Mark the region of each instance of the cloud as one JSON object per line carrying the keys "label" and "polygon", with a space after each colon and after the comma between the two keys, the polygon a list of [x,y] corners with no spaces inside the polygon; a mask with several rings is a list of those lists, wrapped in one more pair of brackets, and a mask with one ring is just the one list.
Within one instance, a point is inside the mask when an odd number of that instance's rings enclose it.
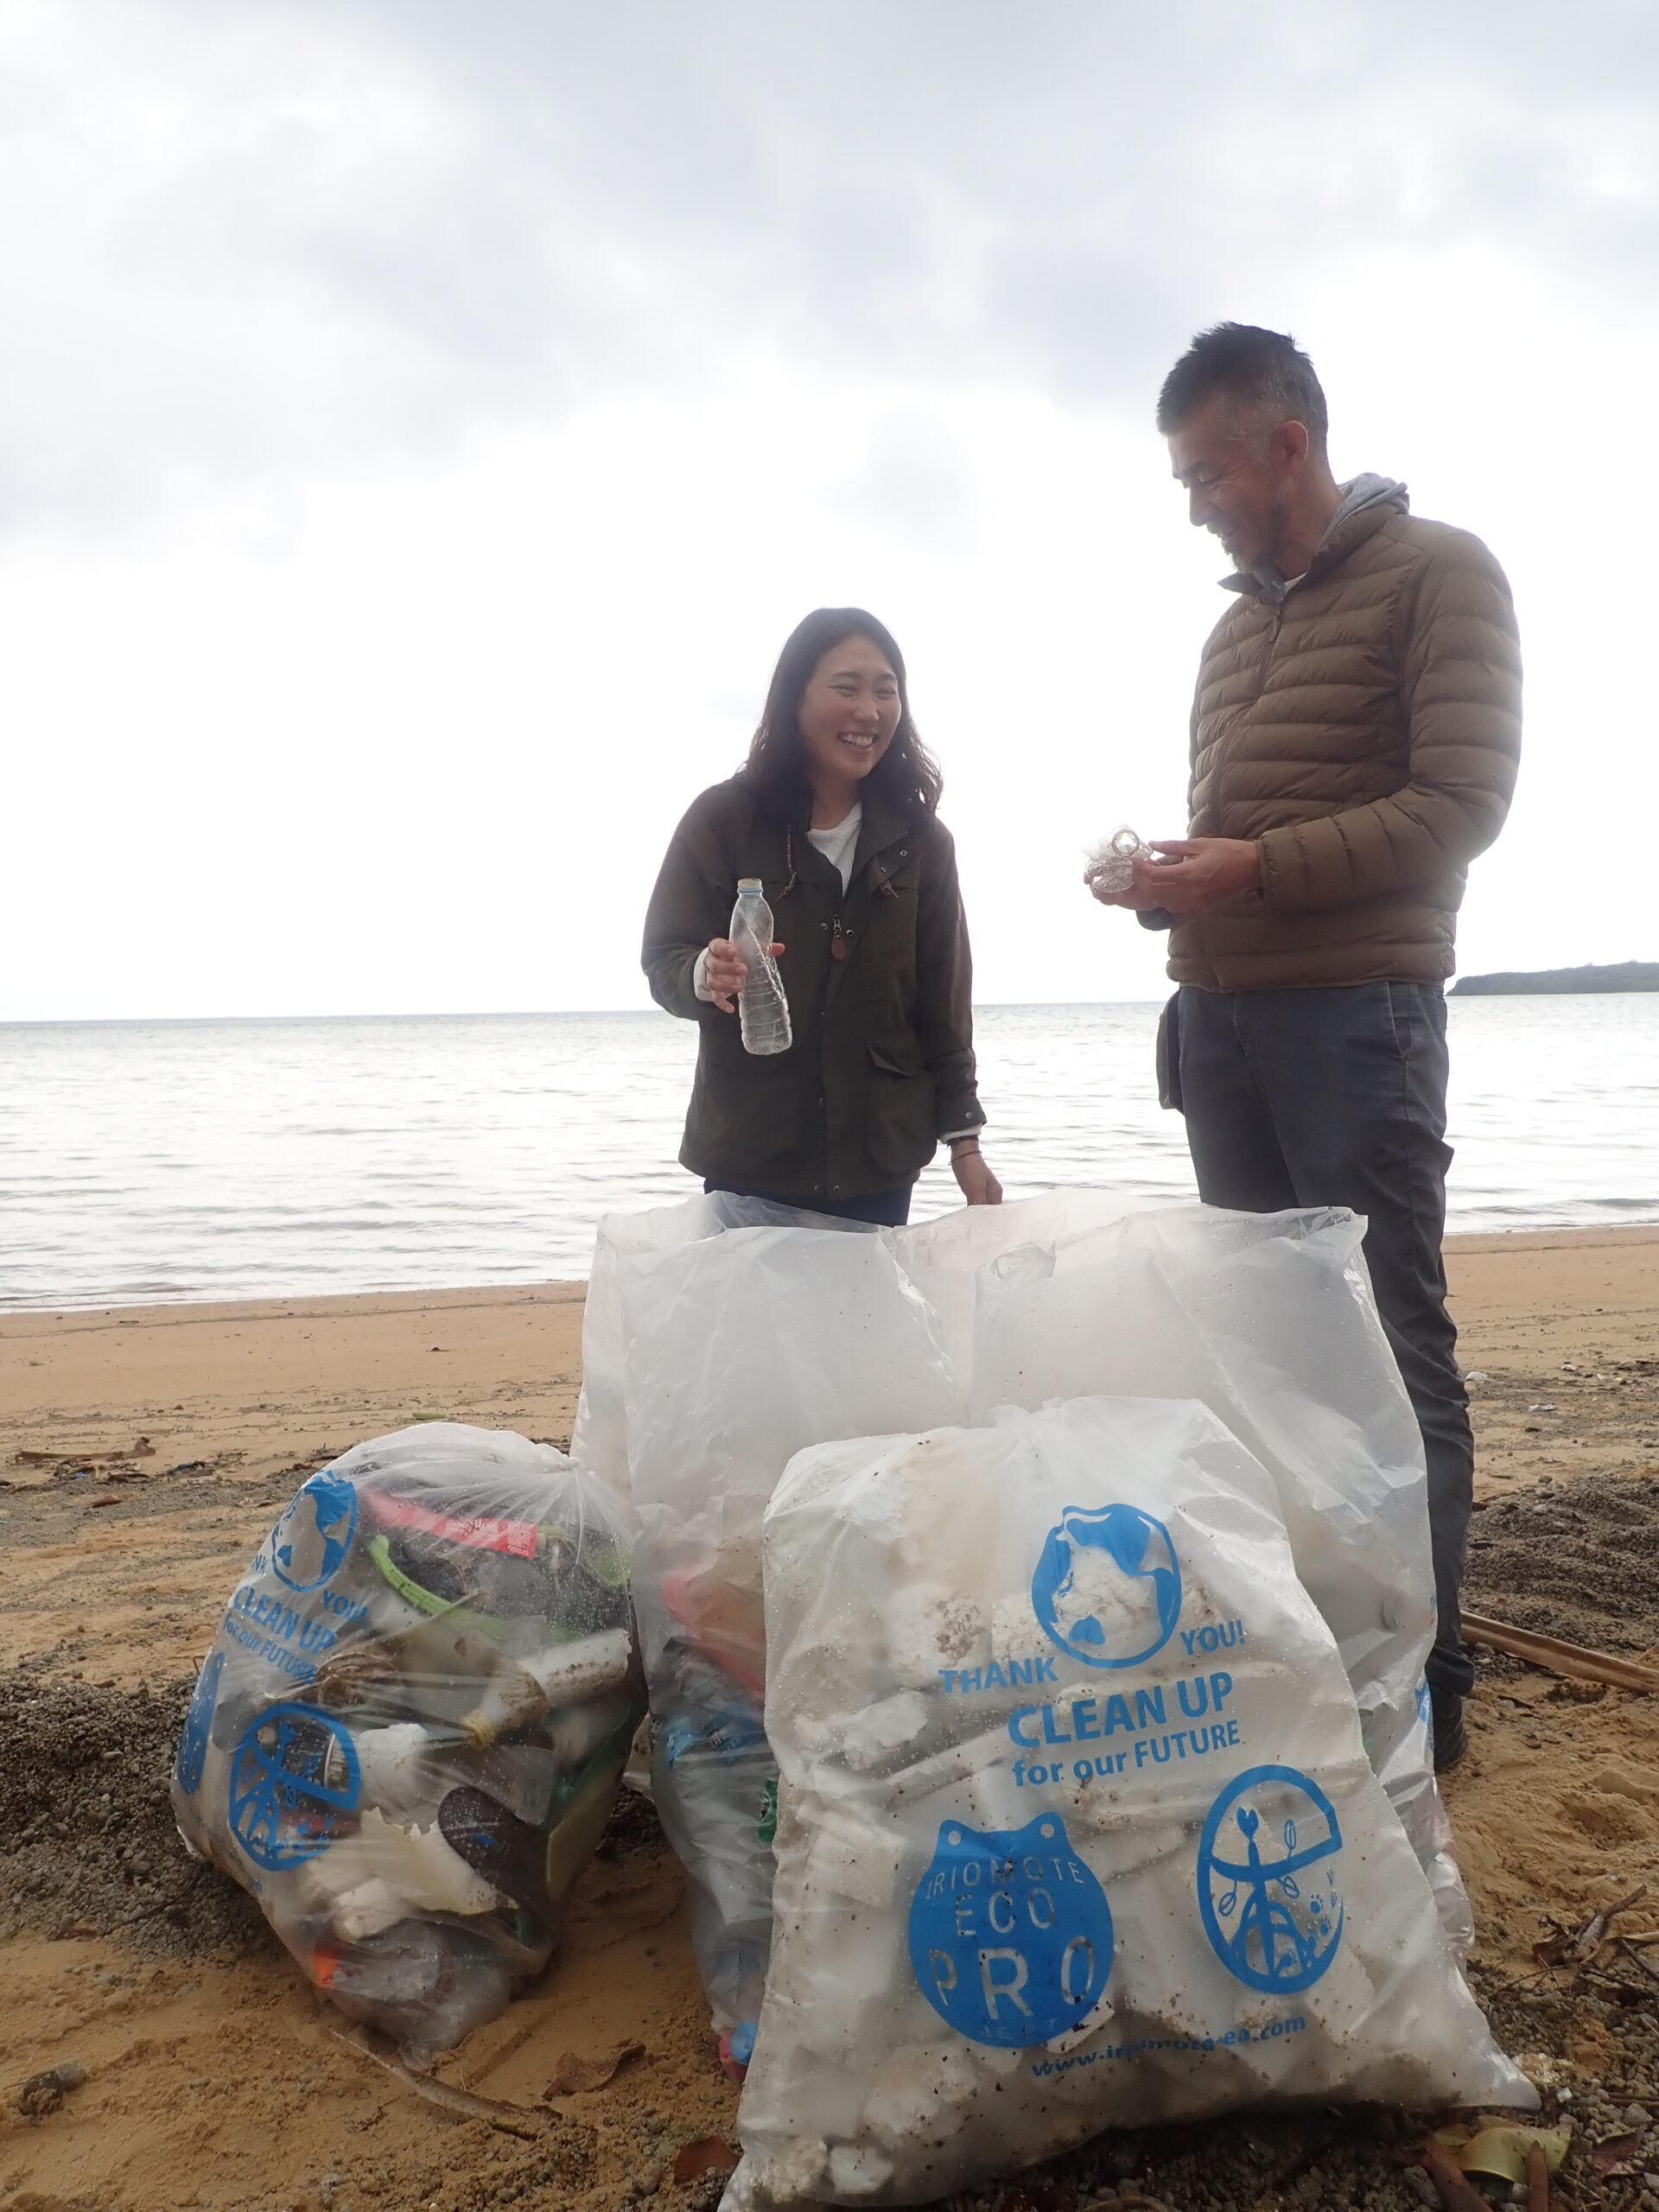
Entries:
{"label": "cloud", "polygon": [[887,409],[872,425],[864,460],[828,502],[901,545],[971,552],[977,518],[974,459],[963,436],[940,420],[937,411],[912,405]]}
{"label": "cloud", "polygon": [[0,164],[0,278],[20,345],[0,372],[0,499],[7,528],[107,529],[211,499],[282,499],[307,481],[391,469],[508,425],[554,425],[596,403],[721,387],[754,360],[958,386],[998,383],[1144,418],[1162,371],[1194,327],[1225,314],[1295,322],[1329,277],[1374,255],[1500,246],[1594,294],[1644,283],[1659,250],[1659,191],[1649,122],[1659,62],[1645,5],[1592,7],[1568,40],[1553,8],[1309,5],[1269,8],[1248,25],[1217,0],[1153,11],[1062,0],[849,0],[839,7],[779,8],[770,0],[637,0],[610,9],[576,0],[257,0],[206,12],[193,0],[92,0],[59,9],[16,2],[0,22],[10,92]]}

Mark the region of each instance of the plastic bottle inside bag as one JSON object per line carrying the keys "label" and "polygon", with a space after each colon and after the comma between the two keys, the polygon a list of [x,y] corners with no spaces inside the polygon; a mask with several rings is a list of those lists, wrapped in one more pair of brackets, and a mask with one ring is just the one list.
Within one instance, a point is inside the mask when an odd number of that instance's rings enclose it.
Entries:
{"label": "plastic bottle inside bag", "polygon": [[766,1737],[760,1699],[701,1655],[681,1644],[671,1675],[665,1669],[652,1738],[654,1794],[669,1840],[692,1876],[692,1940],[710,2003],[723,2066],[740,2081],[752,2051],[766,1980],[772,1925],[772,1843],[776,1821],[778,1774]]}
{"label": "plastic bottle inside bag", "polygon": [[357,1944],[330,1940],[318,1946],[309,1963],[312,1976],[347,2016],[397,2036],[405,2063],[421,2066],[459,2042],[474,2026],[499,2014],[509,2000],[517,1960],[498,1956],[484,1932],[440,1921],[408,1919]]}
{"label": "plastic bottle inside bag", "polygon": [[699,1872],[693,1914],[694,1942],[715,2023],[722,2067],[734,2080],[741,2080],[753,2050],[766,1981],[772,1931],[772,1827],[775,1819],[776,1770],[763,1741],[730,1763],[701,1742],[675,1761],[677,1788],[664,1827],[684,1838]]}
{"label": "plastic bottle inside bag", "polygon": [[793,1041],[791,1020],[784,983],[770,948],[773,941],[773,918],[759,878],[741,879],[729,930],[731,941],[747,969],[740,995],[740,1015],[743,1047],[753,1055],[766,1056],[787,1051]]}

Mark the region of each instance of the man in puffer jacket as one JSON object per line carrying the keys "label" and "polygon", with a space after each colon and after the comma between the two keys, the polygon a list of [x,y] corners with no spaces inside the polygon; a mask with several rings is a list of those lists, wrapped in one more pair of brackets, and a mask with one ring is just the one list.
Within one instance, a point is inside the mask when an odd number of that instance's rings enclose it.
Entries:
{"label": "man in puffer jacket", "polygon": [[1468,862],[1498,835],[1513,791],[1520,742],[1520,660],[1512,602],[1503,574],[1482,542],[1463,531],[1411,516],[1404,486],[1372,474],[1338,484],[1326,459],[1327,405],[1311,363],[1287,335],[1226,323],[1200,335],[1164,382],[1157,416],[1194,523],[1218,537],[1236,566],[1223,587],[1236,595],[1205,646],[1192,718],[1189,835],[1136,865],[1134,889],[1106,899],[1171,931],[1169,973],[1179,986],[1160,1042],[1166,1103],[1182,1107],[1201,1196],[1211,1204],[1252,1211],[1341,1204],[1367,1217],[1366,1254],[1381,1313],[1426,1442],[1440,1626],[1428,1670],[1439,1767],[1454,1764],[1465,1745],[1462,1706],[1474,1675],[1459,1630],[1459,1601],[1472,1490],[1473,1446],[1443,1268],[1447,1063],[1445,995]]}

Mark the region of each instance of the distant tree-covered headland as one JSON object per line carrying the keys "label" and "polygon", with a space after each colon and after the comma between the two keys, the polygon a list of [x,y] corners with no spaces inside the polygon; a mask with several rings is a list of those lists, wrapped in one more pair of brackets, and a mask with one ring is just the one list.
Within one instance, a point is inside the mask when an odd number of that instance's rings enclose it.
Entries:
{"label": "distant tree-covered headland", "polygon": [[1605,993],[1659,990],[1659,962],[1629,961],[1617,963],[1594,964],[1536,972],[1509,972],[1463,977],[1453,985],[1452,995]]}

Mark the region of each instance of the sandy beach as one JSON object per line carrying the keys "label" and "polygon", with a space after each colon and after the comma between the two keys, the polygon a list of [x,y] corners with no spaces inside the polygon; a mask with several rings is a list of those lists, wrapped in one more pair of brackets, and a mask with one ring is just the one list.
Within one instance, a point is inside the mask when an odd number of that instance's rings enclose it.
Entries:
{"label": "sandy beach", "polygon": [[[688,1948],[681,1880],[643,1803],[632,1802],[582,1884],[568,1948],[531,1993],[440,2065],[442,2078],[497,2099],[536,2105],[558,2058],[637,2038],[645,2049],[607,2088],[558,2100],[532,2140],[423,2103],[354,2047],[237,1894],[184,1865],[160,1796],[181,1697],[243,1563],[303,1473],[354,1442],[428,1414],[568,1441],[579,1382],[582,1286],[578,1285],[0,1317],[0,2212],[163,2212],[163,2207],[480,2211],[502,2204],[706,2205],[716,2181],[674,2182],[673,2160],[693,2140],[734,2137],[734,2095],[714,2063]],[[1461,1238],[1452,1247],[1453,1294],[1483,1449],[1469,1598],[1483,1614],[1659,1662],[1659,1231],[1616,1230]],[[1446,1789],[1479,1928],[1474,1979],[1511,2049],[1550,2052],[1591,2128],[1659,2094],[1659,2030],[1653,2010],[1541,1975],[1530,1953],[1549,1916],[1569,1923],[1649,1884],[1642,1924],[1659,1925],[1659,1698],[1573,1686],[1503,1659],[1483,1664],[1470,1756]],[[1385,2139],[1373,2145],[1381,2194],[1332,2196],[1312,2159],[1274,2180],[1271,2159],[1300,2138],[1263,2126],[1261,2206],[1404,2202]],[[1137,2141],[1122,2171],[1173,2209],[1215,2202],[1189,2176],[1204,2148]],[[1562,2202],[1637,2206],[1649,2154],[1636,2123],[1635,2177],[1583,2174]],[[16,2111],[17,2085],[66,2059],[87,2077],[41,2120]],[[1236,2162],[1234,2124],[1194,2133]],[[1064,2212],[1063,2183],[1023,2204]]]}

